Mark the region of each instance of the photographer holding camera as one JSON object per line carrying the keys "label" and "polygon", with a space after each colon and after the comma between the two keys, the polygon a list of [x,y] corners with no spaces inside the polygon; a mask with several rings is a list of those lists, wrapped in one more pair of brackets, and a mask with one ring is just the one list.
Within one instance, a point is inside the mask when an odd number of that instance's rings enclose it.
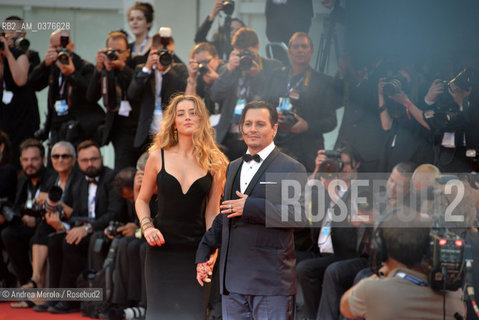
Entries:
{"label": "photographer holding camera", "polygon": [[127,96],[133,107],[137,106],[139,109],[139,120],[136,133],[134,140],[134,148],[141,148],[145,147],[151,143],[152,136],[158,132],[160,128],[164,109],[168,104],[170,99],[173,94],[184,91],[186,86],[187,71],[185,66],[174,62],[172,52],[167,49],[163,44],[161,35],[158,33],[152,37],[152,46],[145,65],[138,65],[133,78],[128,89]]}
{"label": "photographer holding camera", "polygon": [[20,155],[19,150],[20,143],[26,139],[32,137],[39,126],[40,119],[37,100],[34,90],[27,84],[29,72],[34,65],[38,64],[38,54],[35,56],[24,43],[29,41],[20,36],[24,33],[15,30],[21,30],[22,20],[16,16],[7,17],[4,22],[16,26],[14,31],[12,26],[6,31],[0,33],[0,84],[2,87],[0,90],[0,130],[4,131],[8,134],[12,141],[13,153],[13,160],[16,167],[20,168],[18,160]]}
{"label": "photographer holding camera", "polygon": [[[361,281],[346,292],[341,299],[340,310],[345,317],[352,318],[367,318],[368,320],[385,319],[465,319],[465,306],[461,299],[461,293],[449,291],[440,294],[432,290],[428,283],[426,272],[422,265],[423,259],[428,251],[430,239],[430,225],[421,221],[417,217],[417,213],[411,211],[405,207],[389,212],[375,230],[375,248],[385,261],[380,271],[381,279],[375,274],[369,278]],[[416,218],[405,222],[399,217],[410,216],[416,213]]]}
{"label": "photographer holding camera", "polygon": [[438,166],[441,171],[446,172],[472,172],[472,160],[468,153],[471,151],[476,152],[477,147],[474,143],[478,134],[477,124],[478,111],[476,111],[475,100],[472,104],[468,99],[473,89],[471,81],[471,76],[468,70],[464,69],[450,80],[445,80],[435,79],[432,83],[424,99],[425,105],[424,111],[418,108],[414,105],[411,105],[410,109],[413,116],[421,125],[432,133],[434,158],[433,163]]}
{"label": "photographer holding camera", "polygon": [[387,65],[384,74],[390,77],[380,78],[378,84],[378,96],[379,106],[378,110],[383,130],[387,132],[385,142],[382,148],[379,167],[381,172],[391,172],[394,166],[399,163],[411,161],[417,165],[423,163],[431,163],[433,158],[431,140],[427,131],[418,122],[413,120],[417,109],[411,99],[415,100],[413,96],[415,91],[414,83],[412,73],[407,71],[407,67],[398,66],[394,64]]}
{"label": "photographer holding camera", "polygon": [[101,139],[102,145],[106,145],[111,141],[115,151],[115,169],[119,170],[126,167],[134,165],[138,156],[140,155],[140,149],[133,146],[139,118],[139,108],[131,106],[132,102],[127,99],[127,91],[133,77],[133,71],[127,63],[127,60],[130,54],[126,35],[119,31],[112,31],[108,36],[106,43],[106,48],[98,51],[96,57],[96,68],[87,91],[87,97],[90,102],[95,102],[101,97],[104,105],[107,111],[105,120],[105,124]]}
{"label": "photographer holding camera", "polygon": [[206,38],[216,16],[222,11],[226,14],[223,25],[219,27],[218,31],[214,34],[213,39],[209,43],[213,45],[216,49],[220,58],[225,61],[227,60],[230,54],[233,49],[231,45],[231,40],[238,29],[245,27],[245,25],[239,18],[230,18],[234,11],[234,1],[216,0],[213,7],[212,11],[198,29],[195,35],[194,40],[196,44],[203,42],[208,42]]}
{"label": "photographer holding camera", "polygon": [[40,216],[34,214],[41,210],[38,202],[38,198],[41,189],[46,189],[47,177],[50,175],[44,165],[45,157],[45,151],[43,146],[40,141],[31,138],[22,142],[20,146],[20,161],[23,171],[17,186],[17,192],[13,208],[14,216],[6,218],[8,225],[2,232],[1,236],[6,250],[11,261],[19,282],[21,286],[29,283],[32,276],[32,269],[29,257],[30,239],[33,235],[37,226],[40,221]]}
{"label": "photographer holding camera", "polygon": [[217,51],[214,46],[206,42],[199,43],[192,49],[188,67],[189,76],[187,80],[187,85],[185,90],[185,94],[199,95],[202,98],[209,112],[213,117],[210,116],[210,125],[215,126],[215,115],[220,114],[219,104],[212,101],[210,91],[212,85],[219,76],[217,72],[220,67],[224,64],[222,60],[219,59]]}
{"label": "photographer holding camera", "polygon": [[267,59],[258,55],[259,49],[259,41],[255,31],[248,28],[240,28],[233,37],[232,44],[234,49],[231,53],[228,62],[219,69],[219,77],[213,84],[211,88],[211,98],[220,104],[221,115],[217,125],[215,127],[217,134],[216,138],[218,144],[223,144],[226,148],[225,154],[232,160],[241,156],[246,151],[246,146],[242,140],[238,124],[242,110],[247,103],[254,100],[263,100],[266,85],[271,78],[274,70],[281,67],[281,63],[277,60]]}
{"label": "photographer holding camera", "polygon": [[336,105],[339,99],[333,100],[336,93],[331,79],[311,68],[310,63],[313,53],[313,46],[311,38],[305,33],[297,32],[292,35],[288,46],[289,66],[276,70],[267,85],[266,92],[266,99],[276,106],[279,112],[279,130],[275,141],[282,151],[299,161],[311,172],[315,169],[314,160],[317,150],[325,148],[323,134],[334,129],[337,123],[336,114]]}
{"label": "photographer holding camera", "polygon": [[69,31],[57,30],[50,35],[50,46],[46,53],[44,60],[31,73],[29,79],[31,86],[38,91],[48,86],[48,110],[45,122],[42,128],[35,133],[35,137],[44,140],[50,136],[50,146],[61,140],[68,141],[75,145],[87,138],[99,140],[97,130],[104,120],[104,110],[96,103],[88,102],[86,98],[87,88],[94,70],[93,66],[74,53],[74,43],[70,41]]}

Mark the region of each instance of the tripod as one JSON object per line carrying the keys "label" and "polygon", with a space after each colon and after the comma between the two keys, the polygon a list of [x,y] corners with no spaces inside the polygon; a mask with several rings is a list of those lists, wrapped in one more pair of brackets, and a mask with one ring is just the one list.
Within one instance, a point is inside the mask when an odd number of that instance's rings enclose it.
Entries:
{"label": "tripod", "polygon": [[331,51],[331,46],[334,45],[335,55],[338,60],[339,56],[339,45],[335,28],[338,17],[343,9],[338,6],[330,13],[329,17],[325,19],[323,27],[323,31],[321,35],[319,47],[316,60],[316,69],[319,71],[324,73],[326,66],[328,62]]}

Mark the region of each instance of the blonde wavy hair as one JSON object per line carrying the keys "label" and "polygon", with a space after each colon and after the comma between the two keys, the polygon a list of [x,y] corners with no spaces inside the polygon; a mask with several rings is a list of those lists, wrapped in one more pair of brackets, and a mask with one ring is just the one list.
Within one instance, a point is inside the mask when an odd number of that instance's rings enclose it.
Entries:
{"label": "blonde wavy hair", "polygon": [[215,131],[211,126],[209,122],[209,115],[204,103],[198,96],[192,95],[176,95],[171,101],[163,113],[163,118],[160,131],[155,136],[152,144],[149,149],[150,153],[159,149],[168,149],[178,144],[178,142],[175,138],[175,122],[177,107],[180,102],[185,101],[191,101],[194,105],[194,110],[200,120],[199,125],[199,129],[193,134],[192,138],[194,147],[193,154],[196,160],[202,168],[211,172],[213,176],[217,177],[220,181],[225,177],[225,173],[228,162],[227,158],[220,150],[216,144],[215,139]]}

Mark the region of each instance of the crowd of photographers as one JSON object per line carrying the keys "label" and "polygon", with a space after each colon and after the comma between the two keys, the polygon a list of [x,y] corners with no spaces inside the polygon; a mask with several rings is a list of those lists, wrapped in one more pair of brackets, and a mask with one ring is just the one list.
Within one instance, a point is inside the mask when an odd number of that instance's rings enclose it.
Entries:
{"label": "crowd of photographers", "polygon": [[[369,199],[385,212],[414,197],[427,181],[416,177],[423,171],[433,176],[433,188],[440,188],[439,173],[470,173],[477,169],[479,142],[479,105],[476,75],[465,60],[447,60],[425,64],[421,72],[400,59],[378,59],[372,67],[359,64],[347,53],[340,58],[338,74],[334,78],[315,71],[310,65],[314,50],[311,38],[304,32],[293,33],[287,44],[287,63],[259,56],[259,36],[239,19],[232,19],[232,3],[219,0],[197,33],[188,63],[184,64],[174,53],[174,41],[170,28],[162,28],[150,38],[148,34],[153,20],[153,8],[147,3],[136,3],[128,12],[129,23],[136,40],[130,43],[125,31],[113,31],[106,35],[105,48],[98,51],[92,64],[75,54],[75,46],[67,30],[57,30],[50,35],[50,47],[41,61],[39,54],[31,49],[24,33],[9,31],[0,36],[0,78],[2,85],[0,111],[0,215],[1,244],[9,259],[0,261],[0,280],[3,286],[69,288],[81,285],[107,287],[105,303],[82,304],[83,314],[106,318],[142,318],[146,305],[143,269],[146,243],[142,238],[133,203],[138,194],[147,157],[144,153],[158,131],[164,109],[176,93],[197,94],[205,101],[218,144],[231,161],[247,151],[237,124],[244,106],[252,100],[266,100],[278,108],[280,122],[275,144],[285,153],[301,162],[325,188],[337,178],[345,182],[323,201],[311,204],[311,211],[324,210],[328,212],[318,227],[296,231],[297,274],[304,300],[303,317],[313,319],[341,319],[340,310],[345,316],[374,318],[368,308],[372,308],[365,285],[348,290],[358,279],[366,277],[373,257],[370,244],[379,233],[369,222],[336,226],[332,216],[339,207],[337,198],[352,204],[351,183],[359,173],[388,173],[385,195],[371,194]],[[388,267],[381,273],[393,278],[391,271],[399,266],[406,281],[423,277],[417,271],[426,250],[418,245],[429,241],[429,230],[426,236],[417,231],[407,242],[399,232],[382,234],[388,253],[378,259]],[[466,181],[469,224],[458,236],[475,244],[475,224],[479,198],[474,181]],[[79,303],[63,301],[26,301],[11,303],[14,308],[32,307],[39,312],[65,313],[79,310]],[[342,106],[344,111],[335,151],[324,150],[324,135],[337,127],[336,109]],[[48,87],[46,120],[41,126],[35,92]],[[226,14],[225,23],[210,43],[205,39],[214,18],[222,9]],[[111,142],[115,151],[114,170],[104,167],[100,147]],[[466,316],[452,294],[448,299],[447,314]],[[403,259],[403,253],[419,250],[416,261]],[[357,210],[369,215],[372,209],[358,206]],[[419,206],[408,206],[408,210],[428,212]],[[21,18],[10,17],[5,20],[17,23]],[[390,249],[390,242],[399,242],[398,246]]]}

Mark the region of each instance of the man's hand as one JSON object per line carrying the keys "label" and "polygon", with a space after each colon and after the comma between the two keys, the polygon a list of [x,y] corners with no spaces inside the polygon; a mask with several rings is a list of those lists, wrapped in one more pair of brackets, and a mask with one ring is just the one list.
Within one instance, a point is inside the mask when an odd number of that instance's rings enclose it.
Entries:
{"label": "man's hand", "polygon": [[228,62],[227,67],[230,72],[233,72],[239,67],[240,63],[240,57],[238,56],[239,52],[235,48],[230,54]]}
{"label": "man's hand", "polygon": [[130,222],[125,225],[118,228],[118,232],[121,232],[122,235],[126,237],[130,237],[134,236],[138,227],[135,223]]}
{"label": "man's hand", "polygon": [[117,57],[117,59],[115,60],[111,60],[106,57],[104,62],[105,68],[108,71],[115,69],[113,70],[119,70],[119,71],[123,70],[126,64],[124,60],[120,59],[119,53],[118,52],[114,52]]}
{"label": "man's hand", "polygon": [[236,194],[239,198],[240,199],[223,201],[221,205],[220,204],[220,209],[222,214],[228,214],[228,218],[238,217],[243,215],[243,213],[245,202],[248,197],[248,195],[243,194],[236,190]]}
{"label": "man's hand", "polygon": [[463,107],[464,100],[469,96],[472,91],[472,87],[471,89],[470,87],[468,91],[466,91],[453,84],[451,84],[448,89],[448,91],[453,98],[455,102],[459,107]]}
{"label": "man's hand", "polygon": [[223,0],[216,0],[211,13],[210,13],[209,17],[208,17],[210,21],[213,21],[216,16],[221,10],[223,6]]}
{"label": "man's hand", "polygon": [[145,67],[150,70],[153,70],[153,66],[158,62],[158,56],[156,53],[158,52],[155,50],[151,49],[146,62]]}
{"label": "man's hand", "polygon": [[45,215],[45,219],[46,223],[56,230],[60,230],[64,229],[64,227],[60,219],[60,215],[58,211],[53,211],[55,212],[47,212]]}
{"label": "man's hand", "polygon": [[202,286],[204,285],[204,282],[209,283],[211,282],[212,270],[213,272],[214,265],[217,258],[218,251],[217,249],[214,253],[210,255],[210,259],[206,262],[197,264],[197,279],[198,283]]}
{"label": "man's hand", "polygon": [[48,67],[52,65],[57,59],[58,55],[56,50],[55,49],[50,47],[47,51],[45,55],[44,61],[46,66]]}
{"label": "man's hand", "polygon": [[79,226],[73,228],[68,231],[67,232],[66,238],[65,238],[67,243],[71,245],[72,244],[78,245],[82,239],[88,235],[88,233],[85,227],[83,226]]}
{"label": "man's hand", "polygon": [[294,115],[295,117],[298,121],[292,126],[290,130],[291,132],[296,134],[304,132],[308,130],[309,128],[308,122],[301,117],[295,113]]}
{"label": "man's hand", "polygon": [[325,150],[321,149],[322,150],[318,150],[317,155],[315,159],[315,168],[314,173],[317,173],[322,162],[326,160],[327,158],[325,154]]}
{"label": "man's hand", "polygon": [[436,102],[440,94],[444,93],[444,86],[443,82],[439,79],[435,79],[431,85],[425,97],[425,100],[429,102]]}
{"label": "man's hand", "polygon": [[27,227],[34,228],[36,225],[36,221],[35,217],[34,217],[27,215],[23,215],[22,217],[22,221]]}
{"label": "man's hand", "polygon": [[67,77],[74,73],[75,71],[75,67],[72,61],[72,57],[70,56],[68,60],[69,60],[69,62],[68,64],[64,64],[58,61],[56,63],[57,67],[58,67],[63,75]]}
{"label": "man's hand", "polygon": [[37,197],[36,201],[39,206],[42,206],[44,204],[48,197],[48,193],[46,192],[40,192]]}
{"label": "man's hand", "polygon": [[195,82],[198,74],[198,62],[194,59],[190,59],[188,64],[188,68],[189,78]]}
{"label": "man's hand", "polygon": [[105,52],[104,48],[103,50],[98,51],[96,56],[95,59],[96,63],[96,67],[98,71],[102,71],[105,66],[104,63],[106,59]]}

